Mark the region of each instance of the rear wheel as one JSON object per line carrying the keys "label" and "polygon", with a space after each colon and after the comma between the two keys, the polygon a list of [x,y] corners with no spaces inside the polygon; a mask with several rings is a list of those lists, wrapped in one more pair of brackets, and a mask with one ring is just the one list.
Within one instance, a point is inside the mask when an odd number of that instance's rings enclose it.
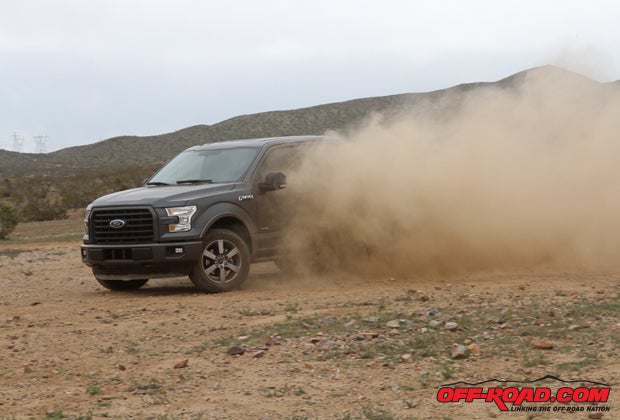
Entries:
{"label": "rear wheel", "polygon": [[205,292],[214,293],[230,291],[240,286],[248,275],[250,264],[250,254],[248,245],[241,236],[234,232],[226,229],[214,229],[207,234],[204,241],[204,245],[200,260],[196,263],[190,276],[191,280],[198,289]]}
{"label": "rear wheel", "polygon": [[135,290],[140,288],[145,285],[148,281],[148,279],[128,280],[107,280],[101,279],[96,277],[96,280],[104,287],[110,290],[116,291],[131,290]]}

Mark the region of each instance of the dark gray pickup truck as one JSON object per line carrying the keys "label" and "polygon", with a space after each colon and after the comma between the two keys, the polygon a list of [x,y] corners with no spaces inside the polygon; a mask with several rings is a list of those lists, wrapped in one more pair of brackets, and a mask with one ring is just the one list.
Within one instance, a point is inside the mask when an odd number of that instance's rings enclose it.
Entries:
{"label": "dark gray pickup truck", "polygon": [[141,288],[149,279],[184,275],[188,275],[197,288],[205,292],[229,291],[239,286],[247,276],[251,263],[276,259],[282,254],[280,243],[288,217],[285,204],[287,200],[286,174],[298,167],[306,150],[324,139],[320,136],[299,136],[218,142],[189,148],[178,155],[138,188],[117,192],[97,199],[86,208],[85,232],[81,253],[83,262],[92,268],[94,276],[101,285],[112,290],[125,290]]}

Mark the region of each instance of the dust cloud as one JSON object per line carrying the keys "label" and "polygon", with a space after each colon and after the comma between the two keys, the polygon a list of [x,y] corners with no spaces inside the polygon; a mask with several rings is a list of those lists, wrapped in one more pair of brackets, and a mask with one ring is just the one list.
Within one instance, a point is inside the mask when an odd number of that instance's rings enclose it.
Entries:
{"label": "dust cloud", "polygon": [[352,132],[331,135],[336,137],[314,152],[295,173],[288,174],[289,190],[303,191],[286,247],[301,252],[297,263],[309,262],[311,254],[321,267],[351,270],[359,274],[406,276],[431,273],[450,274],[489,269],[526,268],[542,264],[563,267],[597,269],[618,263],[620,252],[620,88],[610,84],[601,84],[561,69],[544,68],[531,71],[499,84],[480,85],[472,89],[454,88],[424,102],[419,101],[390,118],[374,117]]}

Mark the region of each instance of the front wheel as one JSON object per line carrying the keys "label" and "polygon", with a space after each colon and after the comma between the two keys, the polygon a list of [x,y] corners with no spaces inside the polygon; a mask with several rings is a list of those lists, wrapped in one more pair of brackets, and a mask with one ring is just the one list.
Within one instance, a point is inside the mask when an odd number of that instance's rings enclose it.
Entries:
{"label": "front wheel", "polygon": [[118,291],[135,290],[140,288],[148,282],[148,279],[128,280],[106,280],[95,277],[99,284],[109,290]]}
{"label": "front wheel", "polygon": [[216,293],[230,291],[240,286],[248,275],[250,264],[250,254],[248,244],[236,233],[226,229],[214,229],[206,235],[203,249],[200,259],[193,268],[190,278],[194,285],[203,292]]}

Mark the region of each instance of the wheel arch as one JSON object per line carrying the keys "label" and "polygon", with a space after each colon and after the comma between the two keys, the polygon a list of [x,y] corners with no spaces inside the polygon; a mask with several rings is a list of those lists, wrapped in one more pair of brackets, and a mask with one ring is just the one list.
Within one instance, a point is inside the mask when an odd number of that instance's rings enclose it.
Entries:
{"label": "wheel arch", "polygon": [[246,242],[250,251],[250,255],[254,255],[255,246],[253,233],[254,225],[246,211],[239,207],[229,203],[222,203],[211,207],[205,212],[204,217],[206,220],[200,236],[204,238],[211,229],[227,229],[234,232],[243,238]]}
{"label": "wheel arch", "polygon": [[252,237],[246,225],[239,219],[233,216],[223,216],[213,222],[205,232],[205,236],[211,229],[227,229],[232,231],[236,233],[243,238],[246,242],[250,250],[251,255],[253,251]]}

